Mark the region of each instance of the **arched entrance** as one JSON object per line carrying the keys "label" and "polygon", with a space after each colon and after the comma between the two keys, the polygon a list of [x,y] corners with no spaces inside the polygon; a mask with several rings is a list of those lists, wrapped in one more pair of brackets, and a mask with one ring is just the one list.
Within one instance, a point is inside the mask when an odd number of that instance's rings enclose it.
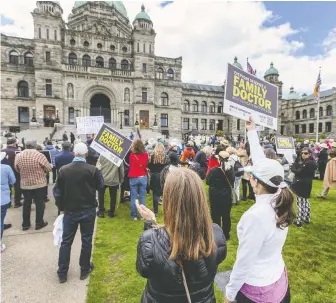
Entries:
{"label": "arched entrance", "polygon": [[91,98],[90,103],[90,116],[104,116],[104,122],[109,123],[111,123],[111,103],[109,97],[108,97],[104,94],[96,94]]}

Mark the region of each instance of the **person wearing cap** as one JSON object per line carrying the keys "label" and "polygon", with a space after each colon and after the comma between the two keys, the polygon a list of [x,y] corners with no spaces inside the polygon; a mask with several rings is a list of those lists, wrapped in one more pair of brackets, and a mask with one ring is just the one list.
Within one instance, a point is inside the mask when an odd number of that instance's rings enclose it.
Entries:
{"label": "person wearing cap", "polygon": [[74,156],[73,152],[70,151],[71,147],[71,143],[69,141],[65,141],[62,143],[62,147],[63,151],[59,153],[55,156],[55,166],[58,173],[59,169],[65,165],[69,164],[73,161],[74,157]]}
{"label": "person wearing cap", "polygon": [[288,225],[294,220],[293,202],[294,198],[284,181],[284,169],[278,161],[266,158],[259,141],[255,123],[250,116],[250,120],[246,122],[247,134],[250,144],[250,151],[254,165],[243,169],[250,173],[251,184],[255,192],[256,200],[255,204],[243,214],[237,226],[238,246],[236,260],[231,273],[229,282],[226,288],[226,294],[225,303],[234,302],[256,302],[260,303],[273,302],[290,303],[290,294],[287,273],[282,255],[282,250],[285,243],[288,231]]}
{"label": "person wearing cap", "polygon": [[74,146],[74,153],[75,157],[71,164],[65,165],[60,169],[55,187],[59,193],[59,198],[57,201],[57,205],[60,211],[64,211],[63,224],[63,233],[62,240],[59,252],[58,269],[58,274],[59,282],[63,283],[67,281],[67,276],[70,260],[71,247],[79,225],[80,227],[82,243],[80,262],[81,271],[79,279],[83,280],[87,278],[93,269],[93,264],[90,262],[92,250],[92,243],[96,214],[96,209],[97,205],[96,198],[96,191],[101,190],[104,186],[104,181],[101,172],[94,166],[87,163],[86,158],[88,155],[88,146],[84,143],[79,143]]}
{"label": "person wearing cap", "polygon": [[17,172],[20,173],[20,184],[24,196],[23,211],[23,219],[22,228],[24,232],[29,229],[31,225],[30,217],[31,211],[31,207],[33,199],[36,206],[36,212],[35,229],[38,230],[48,225],[48,223],[43,219],[45,207],[45,188],[47,185],[46,174],[52,170],[52,166],[43,154],[36,150],[36,140],[31,140],[26,142],[26,149],[15,156],[15,160],[14,167]]}
{"label": "person wearing cap", "polygon": [[8,138],[7,141],[7,147],[1,150],[7,154],[7,162],[6,164],[10,165],[10,166],[14,172],[16,181],[14,185],[14,208],[17,208],[22,206],[21,199],[22,191],[21,193],[20,180],[20,175],[19,173],[15,171],[14,167],[15,159],[17,152],[19,151],[16,146],[16,139],[14,138]]}
{"label": "person wearing cap", "polygon": [[[14,184],[15,184],[16,181],[14,173],[10,165],[3,164],[1,163],[1,200],[1,236],[0,241],[1,239],[1,253],[6,247],[4,243],[2,243],[3,232],[5,227],[5,226],[4,222],[7,211],[7,210],[10,206],[10,186]],[[1,162],[5,159],[7,155],[6,152],[2,151],[1,154]],[[12,226],[10,225],[12,224],[7,224],[7,228]]]}
{"label": "person wearing cap", "polygon": [[321,150],[319,154],[318,155],[318,161],[317,159],[319,173],[320,175],[320,180],[324,180],[324,176],[326,168],[328,161],[328,148],[326,144],[327,143],[324,143],[320,145]]}

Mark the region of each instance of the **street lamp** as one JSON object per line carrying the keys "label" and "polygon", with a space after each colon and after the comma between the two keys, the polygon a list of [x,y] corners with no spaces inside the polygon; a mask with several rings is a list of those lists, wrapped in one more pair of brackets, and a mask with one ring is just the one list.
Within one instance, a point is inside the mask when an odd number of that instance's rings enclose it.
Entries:
{"label": "street lamp", "polygon": [[32,110],[33,111],[32,116],[31,122],[37,122],[36,118],[35,114],[36,116],[35,107],[33,107]]}
{"label": "street lamp", "polygon": [[155,112],[154,115],[155,119],[154,122],[154,126],[157,126],[157,119],[156,121],[157,116]]}
{"label": "street lamp", "polygon": [[125,113],[122,111],[117,113],[120,114],[120,129],[124,128],[122,126],[122,115]]}
{"label": "street lamp", "polygon": [[136,126],[139,125],[138,118],[138,113],[136,113],[136,119],[135,124]]}
{"label": "street lamp", "polygon": [[57,107],[56,109],[56,118],[55,122],[58,123],[60,123],[59,116],[59,111]]}

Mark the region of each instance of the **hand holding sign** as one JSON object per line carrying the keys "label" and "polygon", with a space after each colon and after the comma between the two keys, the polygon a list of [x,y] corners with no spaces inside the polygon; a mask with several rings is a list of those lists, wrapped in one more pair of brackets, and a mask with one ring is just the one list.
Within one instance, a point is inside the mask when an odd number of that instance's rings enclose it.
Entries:
{"label": "hand holding sign", "polygon": [[245,126],[247,130],[256,130],[256,125],[254,120],[251,115],[249,118],[250,119],[245,122]]}

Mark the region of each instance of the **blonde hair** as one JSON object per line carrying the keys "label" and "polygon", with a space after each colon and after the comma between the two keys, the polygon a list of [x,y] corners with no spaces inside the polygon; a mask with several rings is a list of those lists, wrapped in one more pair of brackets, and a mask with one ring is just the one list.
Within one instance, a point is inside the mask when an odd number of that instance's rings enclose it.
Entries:
{"label": "blonde hair", "polygon": [[163,194],[163,203],[164,225],[170,237],[171,247],[171,251],[169,259],[175,260],[181,257],[185,260],[197,260],[201,257],[207,257],[215,252],[215,244],[211,221],[205,192],[202,181],[196,173],[189,169],[185,168],[179,168],[170,172],[167,177],[164,187]]}
{"label": "blonde hair", "polygon": [[205,153],[207,158],[209,158],[211,155],[213,151],[213,148],[210,146],[205,146],[203,149],[204,153]]}
{"label": "blonde hair", "polygon": [[229,148],[228,146],[226,150],[230,155],[235,154],[236,155],[237,154],[237,150],[233,147],[229,146]]}
{"label": "blonde hair", "polygon": [[164,164],[166,156],[164,150],[164,145],[161,143],[157,143],[154,149],[152,156],[152,162],[155,164]]}

